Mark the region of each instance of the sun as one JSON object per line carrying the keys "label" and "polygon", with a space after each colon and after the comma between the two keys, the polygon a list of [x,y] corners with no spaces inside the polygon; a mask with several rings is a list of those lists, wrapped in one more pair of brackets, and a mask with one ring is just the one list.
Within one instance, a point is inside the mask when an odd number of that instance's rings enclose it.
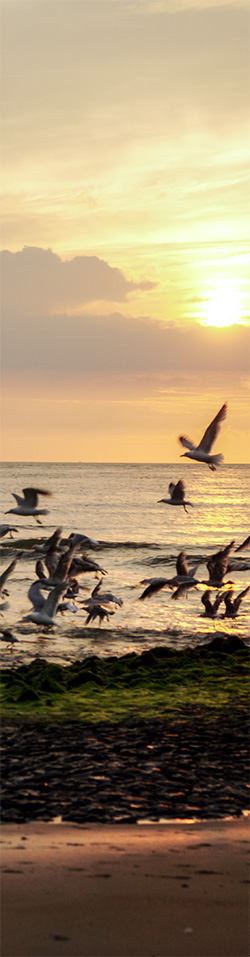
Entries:
{"label": "sun", "polygon": [[236,323],[240,321],[241,309],[240,297],[239,292],[234,288],[224,286],[216,289],[211,297],[204,306],[204,317],[203,324],[207,326],[225,327]]}

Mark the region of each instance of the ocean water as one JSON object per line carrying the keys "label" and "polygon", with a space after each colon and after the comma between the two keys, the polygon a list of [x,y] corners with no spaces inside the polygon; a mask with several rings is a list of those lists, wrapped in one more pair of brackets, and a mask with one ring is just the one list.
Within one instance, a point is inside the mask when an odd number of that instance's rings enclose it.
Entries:
{"label": "ocean water", "polygon": [[[190,567],[201,558],[198,577],[207,578],[206,562],[209,556],[234,539],[236,548],[249,534],[249,467],[245,465],[225,465],[213,474],[205,465],[181,462],[173,465],[164,464],[4,463],[1,470],[2,510],[0,522],[16,525],[17,531],[12,542],[8,535],[0,541],[2,572],[17,553],[16,543],[25,542],[25,552],[8,581],[9,607],[0,618],[0,627],[8,627],[21,640],[9,650],[1,641],[0,653],[3,666],[30,662],[37,655],[63,664],[94,654],[102,656],[139,652],[158,645],[181,648],[207,641],[216,634],[227,635],[233,632],[245,640],[249,640],[249,620],[250,600],[248,594],[242,604],[239,615],[234,622],[223,618],[225,607],[223,602],[215,622],[203,617],[202,591],[192,591],[177,601],[173,601],[170,590],[164,590],[143,602],[137,600],[143,589],[139,582],[154,575],[170,577],[175,574],[177,554],[184,549]],[[62,526],[64,539],[72,532],[80,532],[97,541],[88,553],[108,571],[103,585],[123,600],[123,608],[117,608],[107,624],[85,626],[86,614],[82,609],[56,616],[52,633],[21,619],[32,609],[26,594],[35,576],[36,557],[31,545],[48,538],[58,526]],[[35,519],[3,514],[15,505],[11,492],[19,492],[28,485],[51,490],[52,498],[40,498],[41,507],[50,509],[39,527]],[[232,568],[225,578],[234,581],[235,595],[250,583],[250,550],[231,556]],[[193,504],[186,514],[183,508],[175,508],[159,503],[159,499],[168,495],[168,484],[183,478],[187,497]],[[93,574],[83,574],[78,581],[87,589],[81,592],[81,598],[88,597],[96,583]]]}

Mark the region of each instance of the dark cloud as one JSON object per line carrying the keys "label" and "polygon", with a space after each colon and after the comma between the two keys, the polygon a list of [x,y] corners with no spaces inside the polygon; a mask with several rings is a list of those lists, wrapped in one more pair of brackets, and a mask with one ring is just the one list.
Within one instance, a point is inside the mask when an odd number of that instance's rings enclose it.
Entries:
{"label": "dark cloud", "polygon": [[130,373],[150,373],[183,370],[187,372],[218,371],[248,371],[249,359],[249,331],[247,327],[237,325],[222,329],[209,328],[193,323],[182,327],[146,318],[126,317],[119,313],[106,316],[92,316],[42,315],[38,318],[10,318],[2,325],[3,365],[6,370],[37,370],[61,375],[72,373],[118,375]]}
{"label": "dark cloud", "polygon": [[1,255],[2,295],[2,309],[13,315],[40,315],[42,311],[50,312],[82,307],[86,303],[102,300],[114,302],[123,302],[132,291],[154,288],[154,284],[149,282],[135,283],[128,281],[120,269],[111,267],[107,262],[95,256],[77,256],[70,260],[64,261],[50,249],[25,246],[22,251],[14,253],[4,250]]}

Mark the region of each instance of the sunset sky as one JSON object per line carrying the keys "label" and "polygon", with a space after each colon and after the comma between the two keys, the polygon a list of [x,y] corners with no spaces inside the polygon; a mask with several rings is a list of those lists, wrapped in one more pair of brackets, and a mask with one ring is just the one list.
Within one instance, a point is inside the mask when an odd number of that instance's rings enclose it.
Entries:
{"label": "sunset sky", "polygon": [[181,454],[178,437],[182,433],[197,441],[222,404],[228,401],[228,415],[213,450],[223,453],[227,462],[249,462],[249,0],[43,0],[1,0],[2,120],[2,232],[1,236],[2,316],[2,459],[9,461],[87,461],[176,462]]}

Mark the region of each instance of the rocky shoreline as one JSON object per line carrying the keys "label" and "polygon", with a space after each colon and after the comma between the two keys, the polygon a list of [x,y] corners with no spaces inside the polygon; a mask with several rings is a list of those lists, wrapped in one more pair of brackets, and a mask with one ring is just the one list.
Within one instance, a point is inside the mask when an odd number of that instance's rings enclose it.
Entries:
{"label": "rocky shoreline", "polygon": [[63,821],[82,823],[132,823],[173,818],[188,818],[207,819],[241,815],[248,807],[249,784],[248,767],[249,743],[249,717],[247,705],[236,705],[216,712],[193,706],[181,708],[177,716],[167,711],[160,717],[142,719],[132,715],[118,722],[83,723],[78,721],[3,720],[2,728],[2,822],[50,821],[60,816]]}

